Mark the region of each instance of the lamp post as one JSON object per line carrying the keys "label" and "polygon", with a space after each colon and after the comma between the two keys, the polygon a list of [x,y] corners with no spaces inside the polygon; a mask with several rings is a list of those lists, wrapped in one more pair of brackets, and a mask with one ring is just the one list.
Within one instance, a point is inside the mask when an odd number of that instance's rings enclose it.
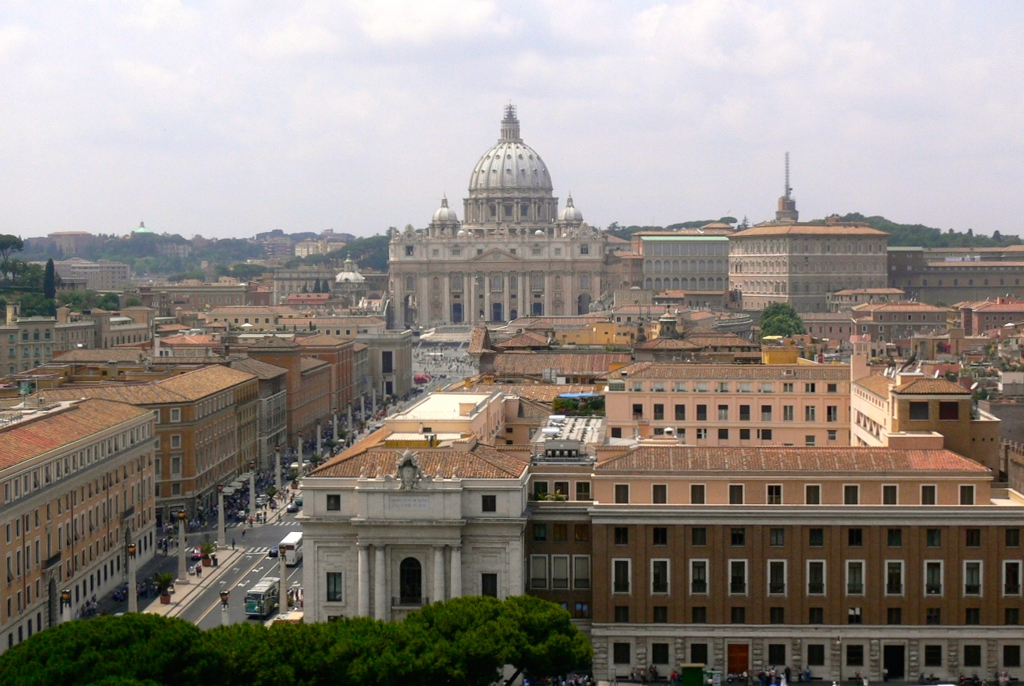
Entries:
{"label": "lamp post", "polygon": [[337,409],[332,409],[332,440],[334,441],[336,446],[339,439],[338,432],[338,413]]}
{"label": "lamp post", "polygon": [[300,477],[302,475],[303,465],[303,438],[300,434],[297,438],[297,459],[298,473]]}
{"label": "lamp post", "polygon": [[224,492],[224,485],[219,483],[217,487],[218,493],[218,536],[217,541],[218,547],[222,548],[226,547],[225,515]]}
{"label": "lamp post", "polygon": [[70,589],[64,589],[60,595],[61,623],[72,620],[71,603],[71,599],[72,593]]}
{"label": "lamp post", "polygon": [[276,490],[279,494],[282,489],[281,460],[281,450],[279,445],[275,451],[275,480]]}
{"label": "lamp post", "polygon": [[221,625],[226,627],[230,625],[229,610],[228,612],[229,604],[229,600],[230,590],[220,590],[221,610]]}
{"label": "lamp post", "polygon": [[189,583],[187,571],[186,553],[185,521],[187,516],[184,510],[180,510],[178,514],[179,522],[179,558],[178,583],[185,584]]}
{"label": "lamp post", "polygon": [[133,542],[128,545],[127,551],[128,553],[128,587],[127,591],[128,597],[128,613],[138,613],[138,601],[136,585],[137,584],[136,577],[137,573],[136,566],[136,544]]}
{"label": "lamp post", "polygon": [[255,498],[256,498],[255,487],[255,461],[250,461],[249,466],[249,513],[250,517],[254,518],[256,505]]}
{"label": "lamp post", "polygon": [[323,447],[322,442],[323,436],[320,422],[318,421],[316,425],[317,434],[316,437],[316,453],[318,458],[323,456]]}
{"label": "lamp post", "polygon": [[841,685],[843,677],[842,676],[842,666],[843,662],[842,649],[842,640],[841,635],[838,635],[835,642],[836,647],[838,656],[838,662],[839,684]]}

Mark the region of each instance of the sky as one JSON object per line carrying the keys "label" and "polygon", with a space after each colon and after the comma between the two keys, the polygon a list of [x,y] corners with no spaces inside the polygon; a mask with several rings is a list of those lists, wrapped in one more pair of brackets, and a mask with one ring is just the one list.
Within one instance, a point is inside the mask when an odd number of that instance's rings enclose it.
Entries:
{"label": "sky", "polygon": [[445,193],[460,217],[472,167],[498,137],[502,109],[511,101],[518,109],[523,139],[544,158],[561,204],[570,192],[587,222],[654,225],[729,215],[755,222],[771,219],[783,184],[783,154],[791,154],[791,183],[802,220],[855,211],[948,229],[1020,234],[1024,191],[1024,3],[926,1],[751,2],[735,0],[677,2],[453,0],[254,1],[228,0],[124,0],[65,2],[6,0],[0,6],[0,232],[33,237],[68,230],[126,234],[143,221],[157,233],[242,238],[272,229],[377,234],[392,226],[425,226]]}

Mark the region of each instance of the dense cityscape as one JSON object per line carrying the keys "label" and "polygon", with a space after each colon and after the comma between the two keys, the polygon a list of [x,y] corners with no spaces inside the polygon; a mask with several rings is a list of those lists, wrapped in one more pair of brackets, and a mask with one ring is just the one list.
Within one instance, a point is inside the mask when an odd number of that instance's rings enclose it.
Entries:
{"label": "dense cityscape", "polygon": [[[951,68],[931,45],[912,69],[904,39],[924,50],[901,13],[790,8],[801,20],[753,4],[657,3],[640,9],[521,7],[513,11],[487,3],[381,9],[232,10],[224,17],[173,2],[97,15],[98,35],[148,36],[147,53],[166,51],[168,64],[113,57],[102,68],[115,104],[92,113],[60,74],[81,132],[68,150],[46,157],[72,126],[25,93],[50,83],[42,70],[24,82],[44,34],[0,21],[0,59],[15,85],[1,144],[12,202],[0,212],[0,684],[458,684],[520,686],[661,683],[674,686],[788,686],[794,683],[1008,686],[1024,676],[1024,245],[1013,224],[992,222],[1016,197],[979,168],[1006,169],[1019,146],[996,113],[1021,110],[990,72],[1012,81],[1018,45],[995,25],[1012,26],[1018,9],[939,14],[966,35],[988,35],[1001,56]],[[963,140],[951,143],[950,95],[989,86]],[[413,99],[395,86],[488,73],[488,88],[460,85]],[[729,104],[672,90],[696,73]],[[481,40],[521,44],[509,73]],[[891,54],[865,50],[859,32],[899,37]],[[94,90],[97,53],[80,45],[68,53],[89,56],[77,76]],[[128,174],[109,175],[127,151],[141,161]],[[70,34],[82,33],[91,19],[68,8]],[[781,105],[739,72],[789,94]],[[952,194],[942,175],[955,166],[965,189]],[[796,108],[785,64],[803,74]],[[147,207],[130,224],[111,226],[109,217]],[[242,37],[272,16],[273,36]],[[921,28],[938,45],[949,30]],[[887,93],[883,115],[866,104]],[[964,213],[986,208],[970,229]]]}

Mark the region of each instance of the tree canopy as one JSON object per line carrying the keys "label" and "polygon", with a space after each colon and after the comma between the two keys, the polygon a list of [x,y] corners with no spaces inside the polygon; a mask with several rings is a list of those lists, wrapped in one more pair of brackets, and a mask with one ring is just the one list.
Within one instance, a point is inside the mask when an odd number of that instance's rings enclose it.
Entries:
{"label": "tree canopy", "polygon": [[865,216],[859,213],[851,213],[841,217],[842,221],[858,221],[865,222],[873,228],[889,233],[888,246],[934,247],[996,247],[1022,244],[1019,236],[1003,236],[997,229],[991,237],[975,233],[971,228],[964,232],[956,232],[951,228],[944,232],[939,229],[919,224],[900,224],[879,216]]}
{"label": "tree canopy", "polygon": [[427,606],[401,622],[383,622],[360,617],[316,624],[240,624],[203,631],[182,620],[145,613],[67,622],[38,633],[0,655],[0,683],[9,686],[98,684],[148,686],[214,683],[220,686],[258,686],[377,685],[402,684],[406,686],[452,683],[468,686],[486,686],[498,680],[505,665],[536,675],[559,674],[590,667],[590,643],[572,624],[568,613],[553,603],[526,595],[501,601],[487,597],[467,597]]}
{"label": "tree canopy", "polygon": [[786,337],[804,333],[802,319],[791,305],[784,303],[773,303],[762,310],[760,324],[762,338],[766,336],[781,336]]}

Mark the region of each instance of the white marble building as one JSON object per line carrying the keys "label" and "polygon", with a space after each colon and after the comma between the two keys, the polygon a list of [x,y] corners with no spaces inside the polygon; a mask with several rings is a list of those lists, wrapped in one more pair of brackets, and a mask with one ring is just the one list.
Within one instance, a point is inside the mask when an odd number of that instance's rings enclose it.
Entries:
{"label": "white marble building", "polygon": [[412,452],[380,444],[327,463],[303,479],[304,511],[302,515],[304,558],[305,622],[315,622],[343,616],[369,616],[384,620],[398,619],[428,603],[468,595],[492,595],[501,599],[525,592],[525,552],[524,533],[526,524],[528,453],[521,457],[477,443],[474,437]]}

